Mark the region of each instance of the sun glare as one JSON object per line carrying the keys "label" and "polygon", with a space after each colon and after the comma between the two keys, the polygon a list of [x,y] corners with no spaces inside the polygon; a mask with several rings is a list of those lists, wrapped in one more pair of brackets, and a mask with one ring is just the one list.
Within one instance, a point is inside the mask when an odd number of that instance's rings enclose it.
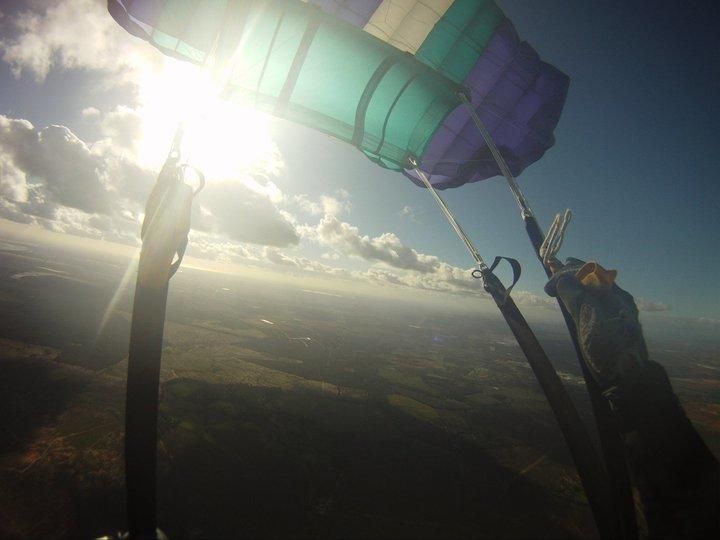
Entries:
{"label": "sun glare", "polygon": [[222,100],[218,97],[220,89],[211,79],[210,75],[200,67],[167,59],[160,73],[148,73],[141,81],[139,87],[139,97],[142,103],[143,133],[138,149],[138,157],[143,164],[157,168],[166,157],[175,131],[181,120],[185,127],[182,148],[182,159],[201,170],[205,175],[208,182],[233,181],[249,184],[257,183],[255,176],[267,177],[277,175],[282,167],[282,160],[270,132],[270,117],[266,114],[241,105]]}

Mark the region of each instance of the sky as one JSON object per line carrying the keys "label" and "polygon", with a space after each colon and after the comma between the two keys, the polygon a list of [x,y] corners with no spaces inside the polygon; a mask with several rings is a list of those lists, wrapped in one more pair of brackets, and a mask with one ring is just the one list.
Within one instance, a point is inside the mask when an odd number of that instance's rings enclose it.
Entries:
{"label": "sky", "polygon": [[[718,183],[720,110],[720,3],[713,1],[498,0],[498,4],[542,57],[571,77],[569,95],[557,129],[555,146],[518,178],[542,225],[547,227],[555,214],[569,207],[575,213],[560,255],[593,260],[619,271],[618,283],[634,295],[641,310],[654,315],[694,318],[713,332],[720,328],[720,289],[714,271],[720,264],[720,187]],[[0,5],[0,218],[60,232],[136,246],[143,206],[179,119],[186,115],[205,84],[196,68],[167,58],[118,27],[106,12],[103,0],[9,1]],[[205,109],[204,121],[189,125],[189,161],[203,169],[210,182],[195,204],[189,254],[198,257],[377,286],[476,295],[479,285],[468,274],[473,263],[427,193],[400,175],[377,167],[351,146],[308,129],[219,102]],[[517,207],[501,177],[442,192],[485,259],[500,255],[516,257],[523,266],[523,277],[514,294],[519,305],[552,306],[541,290],[546,280],[525,235]]]}

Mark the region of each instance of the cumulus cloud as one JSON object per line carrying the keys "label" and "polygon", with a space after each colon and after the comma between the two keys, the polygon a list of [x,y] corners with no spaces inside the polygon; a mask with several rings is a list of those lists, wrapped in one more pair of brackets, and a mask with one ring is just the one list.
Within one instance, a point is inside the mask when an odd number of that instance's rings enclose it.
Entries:
{"label": "cumulus cloud", "polygon": [[275,264],[285,266],[298,267],[297,261],[293,258],[287,256],[276,249],[270,248],[265,248],[263,252],[264,257],[269,261]]}
{"label": "cumulus cloud", "polygon": [[340,216],[344,213],[349,212],[352,206],[349,200],[349,193],[345,190],[338,190],[338,197],[327,195],[321,195],[319,200],[313,200],[307,194],[294,195],[287,198],[288,203],[305,213],[313,216],[322,215]]}
{"label": "cumulus cloud", "polygon": [[159,57],[150,47],[144,46],[137,40],[129,40],[125,32],[108,16],[105,0],[66,0],[62,2],[40,2],[33,4],[34,9],[24,11],[14,18],[14,31],[10,37],[0,40],[0,52],[2,59],[10,65],[15,76],[19,76],[25,72],[32,74],[39,81],[43,80],[53,68],[90,69],[118,74],[130,71],[142,65],[157,64]]}
{"label": "cumulus cloud", "polygon": [[[471,276],[472,268],[463,268],[455,267],[446,263],[440,263],[435,271],[431,273],[406,272],[398,274],[384,269],[372,268],[362,272],[355,272],[355,276],[378,284],[400,286],[431,291],[483,298],[490,298],[484,290],[481,281]],[[518,305],[548,309],[556,309],[556,304],[552,299],[537,295],[532,292],[514,289],[511,296]]]}
{"label": "cumulus cloud", "polygon": [[344,212],[349,211],[350,207],[350,203],[347,201],[342,201],[332,196],[322,195],[320,199],[322,206],[323,213],[327,215],[338,216]]}
{"label": "cumulus cloud", "polygon": [[650,312],[659,312],[670,311],[671,307],[667,304],[655,301],[648,300],[640,298],[636,298],[635,301],[639,311]]}
{"label": "cumulus cloud", "polygon": [[54,125],[38,130],[27,120],[13,119],[0,115],[0,159],[12,173],[2,184],[10,183],[12,187],[2,188],[6,197],[8,191],[14,191],[16,195],[12,199],[25,205],[25,212],[51,218],[53,208],[60,205],[90,213],[110,214],[118,189],[123,184],[133,184],[131,180],[121,173],[143,174],[138,169],[125,170],[126,164],[122,158],[112,159],[108,156],[96,153],[66,127]]}
{"label": "cumulus cloud", "polygon": [[416,216],[415,210],[410,206],[406,205],[401,210],[399,213],[400,216],[409,220],[415,223],[419,223],[419,222]]}
{"label": "cumulus cloud", "polygon": [[[102,116],[100,123],[100,127],[103,135],[111,139],[114,145],[118,145],[127,150],[135,150],[143,132],[143,120],[139,110],[125,106],[119,106]],[[86,111],[89,109],[85,109],[82,115],[87,116]],[[99,116],[99,110],[97,114]]]}
{"label": "cumulus cloud", "polygon": [[531,307],[537,307],[551,309],[557,309],[558,307],[555,299],[545,296],[538,295],[528,291],[519,290],[513,289],[511,296],[515,300],[516,304]]}
{"label": "cumulus cloud", "polygon": [[101,114],[99,109],[95,107],[85,107],[81,112],[82,117],[86,119],[91,119],[98,118]]}
{"label": "cumulus cloud", "polygon": [[320,215],[322,212],[322,207],[319,202],[312,200],[307,194],[300,194],[298,195],[293,195],[288,197],[288,203],[298,209],[307,214],[314,215]]}
{"label": "cumulus cloud", "polygon": [[264,247],[262,254],[264,259],[276,265],[294,268],[315,273],[327,274],[335,276],[349,277],[351,274],[343,269],[329,266],[313,260],[303,257],[298,257],[290,256],[281,252],[277,248],[269,247]]}
{"label": "cumulus cloud", "polygon": [[25,175],[11,160],[8,155],[0,154],[0,197],[6,198],[13,201],[26,202],[28,195],[28,189]]}
{"label": "cumulus cloud", "polygon": [[246,260],[253,260],[257,259],[253,253],[245,247],[238,243],[233,241],[220,239],[215,236],[193,230],[190,233],[187,254],[195,257],[214,260],[222,262],[238,262]]}
{"label": "cumulus cloud", "polygon": [[[368,269],[351,273],[353,278],[381,285],[403,287],[462,295],[467,295],[488,298],[480,281],[472,276],[472,268],[460,268],[441,261],[437,257],[421,253],[403,244],[395,234],[387,233],[374,237],[362,235],[357,227],[341,221],[335,216],[325,215],[316,227],[307,226],[299,227],[302,236],[335,250],[321,254],[322,259],[337,261],[341,254],[345,256],[359,258],[372,263],[380,263],[382,266],[373,266]],[[546,308],[555,308],[555,303],[552,299],[529,292],[515,289],[512,295],[518,305]],[[295,259],[275,254],[267,258],[278,264],[289,266],[299,266]],[[314,267],[315,271],[327,272],[328,266]],[[314,269],[304,265],[305,269]]]}
{"label": "cumulus cloud", "polygon": [[209,214],[194,221],[199,228],[216,232],[238,241],[280,247],[298,244],[300,235],[291,221],[275,205],[270,198],[236,182],[210,183],[200,195],[200,203],[206,207]]}
{"label": "cumulus cloud", "polygon": [[[211,182],[200,195],[194,206],[189,254],[227,262],[257,260],[300,271],[352,278],[381,285],[486,297],[479,281],[471,277],[470,269],[455,267],[403,244],[394,233],[386,233],[373,237],[361,234],[358,228],[327,212],[316,225],[299,225],[293,215],[277,206],[277,201],[318,205],[319,212],[340,211],[347,199],[347,195],[321,197],[314,201],[308,197],[292,198],[274,194],[274,189],[261,189],[262,177],[256,187],[235,181]],[[65,126],[51,126],[38,130],[27,120],[0,117],[0,215],[22,223],[38,223],[54,231],[136,245],[145,200],[155,180],[155,172],[145,169],[107,140],[88,145]],[[277,249],[298,244],[302,237],[331,249],[320,256],[326,261],[338,262],[341,256],[359,259],[378,266],[353,272],[304,257],[287,254]],[[132,111],[119,109],[109,116],[91,110],[87,114],[118,131],[117,138],[123,130],[133,131]],[[551,300],[523,291],[514,291],[513,296],[519,304],[545,307],[552,304]],[[641,301],[639,305],[657,310],[663,305]],[[253,250],[247,244],[266,246],[261,250]]]}
{"label": "cumulus cloud", "polygon": [[139,245],[138,231],[139,225],[136,220],[126,218],[119,214],[107,215],[90,214],[76,209],[60,206],[55,209],[52,219],[41,220],[40,223],[49,229],[58,232],[91,238],[102,239],[107,241],[129,245]]}
{"label": "cumulus cloud", "polygon": [[[156,172],[144,168],[132,159],[132,154],[124,152],[108,140],[102,140],[90,145],[81,140],[67,127],[53,125],[39,130],[26,120],[9,118],[0,114],[0,194],[4,200],[0,212],[3,217],[24,223],[35,222],[57,231],[135,244],[140,220],[146,199],[155,181]],[[233,241],[282,247],[299,243],[299,234],[287,213],[280,210],[274,202],[272,190],[261,190],[262,179],[249,186],[238,182],[210,183],[200,197],[200,204],[196,204],[193,225],[198,230],[219,234]],[[132,131],[134,123],[132,111],[119,109],[102,119],[118,135]]]}
{"label": "cumulus cloud", "polygon": [[415,250],[404,245],[394,233],[385,233],[377,237],[371,237],[360,234],[358,228],[340,220],[335,216],[326,214],[316,227],[307,227],[303,230],[304,234],[320,243],[348,256],[355,257],[371,261],[378,261],[399,269],[412,270],[422,273],[435,272],[440,262],[437,257],[420,253]]}

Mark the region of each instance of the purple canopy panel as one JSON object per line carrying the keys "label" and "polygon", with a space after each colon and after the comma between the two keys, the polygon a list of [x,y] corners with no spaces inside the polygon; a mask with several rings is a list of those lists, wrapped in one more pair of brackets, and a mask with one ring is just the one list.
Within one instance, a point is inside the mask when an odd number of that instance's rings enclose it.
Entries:
{"label": "purple canopy panel", "polygon": [[518,108],[523,108],[525,100],[541,104],[538,106],[534,106],[532,115],[525,121],[528,128],[528,136],[518,145],[515,151],[518,156],[522,156],[526,163],[523,168],[540,158],[548,149],[554,145],[555,140],[553,132],[559,120],[566,97],[569,84],[568,77],[550,64],[540,62],[540,69],[529,92]]}
{"label": "purple canopy panel", "polygon": [[353,25],[361,28],[365,26],[383,0],[308,0],[308,3],[316,6],[328,13]]}
{"label": "purple canopy panel", "polygon": [[[552,66],[541,61],[532,47],[524,42],[520,42],[512,23],[506,19],[494,34],[477,63],[464,81],[470,90],[472,105],[489,131],[513,174],[518,175],[529,165],[541,157],[554,143],[553,131],[558,121],[565,99],[569,82],[568,77]],[[432,137],[421,160],[421,169],[428,173],[432,184],[439,189],[454,187],[499,175],[500,171],[481,135],[465,107],[460,107],[451,113]],[[422,185],[412,171],[406,171],[407,176],[417,184]]]}
{"label": "purple canopy panel", "polygon": [[118,0],[118,3],[123,4],[128,13],[135,18],[150,25],[154,25],[158,21],[166,2],[163,0],[149,0],[145,1],[129,0]]}
{"label": "purple canopy panel", "polygon": [[[485,146],[484,142],[465,107],[459,107],[452,112],[432,138],[425,151],[420,167],[431,176],[432,183],[441,189],[458,186],[467,182],[468,175],[477,170],[498,170],[491,155],[477,156],[479,148]],[[520,44],[515,28],[509,20],[505,19],[495,32],[475,65],[464,81],[471,93],[471,100],[476,110],[503,77],[517,55]],[[481,118],[492,133],[497,123],[497,116],[481,113]],[[409,178],[419,185],[424,185],[410,172]]]}
{"label": "purple canopy panel", "polygon": [[111,14],[127,31],[136,36],[146,39],[159,18],[163,8],[163,2],[156,0],[145,2],[139,2],[132,0],[110,0],[108,3],[108,10]]}
{"label": "purple canopy panel", "polygon": [[[213,47],[217,36],[223,27],[233,28],[223,22],[239,12],[240,3],[230,3],[225,5],[206,3],[196,0],[192,2],[176,2],[177,14],[170,9],[168,0],[108,0],[108,11],[117,22],[130,33],[147,41],[166,55],[200,64]],[[195,50],[195,57],[190,57],[187,52],[177,49],[180,44]],[[194,24],[188,24],[187,20],[193,20]],[[167,39],[157,39],[162,35]],[[169,37],[174,35],[175,39]]]}

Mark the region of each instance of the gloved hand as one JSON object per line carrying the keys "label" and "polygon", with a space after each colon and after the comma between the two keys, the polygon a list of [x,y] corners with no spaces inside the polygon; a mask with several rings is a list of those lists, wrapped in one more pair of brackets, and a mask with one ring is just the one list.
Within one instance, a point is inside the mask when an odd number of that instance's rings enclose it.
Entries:
{"label": "gloved hand", "polygon": [[596,263],[586,263],[578,259],[568,258],[564,267],[554,274],[545,287],[546,293],[561,300],[574,320],[582,353],[595,379],[603,391],[613,387],[629,389],[636,383],[648,361],[647,350],[633,297],[614,283],[616,272],[606,270]]}

